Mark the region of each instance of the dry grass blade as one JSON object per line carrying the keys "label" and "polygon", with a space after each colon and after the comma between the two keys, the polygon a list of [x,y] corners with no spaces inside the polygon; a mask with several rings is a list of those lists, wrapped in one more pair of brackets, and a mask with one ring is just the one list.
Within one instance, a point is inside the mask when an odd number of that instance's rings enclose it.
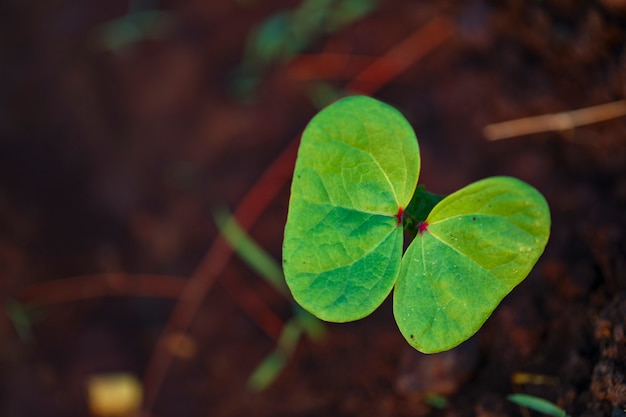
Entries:
{"label": "dry grass blade", "polygon": [[577,110],[524,118],[487,125],[484,129],[483,133],[487,139],[492,141],[525,135],[551,131],[564,131],[573,129],[580,126],[586,125],[621,117],[626,115],[626,99],[614,102],[598,105]]}

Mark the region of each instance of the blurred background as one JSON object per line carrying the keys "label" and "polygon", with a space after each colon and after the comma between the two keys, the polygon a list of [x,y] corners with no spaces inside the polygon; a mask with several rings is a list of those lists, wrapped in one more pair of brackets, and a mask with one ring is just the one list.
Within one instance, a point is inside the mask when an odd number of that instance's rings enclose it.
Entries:
{"label": "blurred background", "polygon": [[[508,394],[521,391],[550,400],[577,416],[623,416],[626,405],[626,295],[626,78],[626,2],[619,0],[473,0],[469,1],[347,0],[29,1],[5,0],[0,8],[0,415],[11,416],[520,416],[528,413],[505,399]],[[424,356],[409,349],[395,326],[389,302],[365,320],[348,324],[322,324],[296,309],[281,290],[279,262],[293,166],[300,131],[318,110],[343,94],[369,94],[400,109],[415,128],[422,154],[421,182],[432,192],[446,194],[488,175],[515,175],[539,189],[549,201],[553,219],[552,236],[545,253],[531,274],[500,306],[476,337],[447,354]],[[493,123],[583,109],[552,120],[527,120],[504,135]],[[239,225],[228,221],[228,212],[235,212]]]}

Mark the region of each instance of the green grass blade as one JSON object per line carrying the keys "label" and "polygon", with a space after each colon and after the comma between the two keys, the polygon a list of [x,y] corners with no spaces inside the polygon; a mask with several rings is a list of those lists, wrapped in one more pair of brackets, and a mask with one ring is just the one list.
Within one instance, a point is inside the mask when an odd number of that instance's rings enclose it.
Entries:
{"label": "green grass blade", "polygon": [[225,209],[219,209],[214,212],[214,217],[219,230],[238,255],[255,271],[283,295],[288,295],[288,291],[286,287],[282,270],[277,262],[250,237],[241,227],[233,216]]}
{"label": "green grass blade", "polygon": [[555,417],[566,417],[567,415],[565,411],[553,403],[542,398],[526,394],[511,394],[506,398],[510,401],[516,404],[541,413]]}
{"label": "green grass blade", "polygon": [[276,378],[288,363],[303,332],[300,322],[296,319],[292,319],[286,323],[283,328],[276,347],[258,366],[249,378],[247,384],[250,389],[255,392],[260,392],[267,388]]}

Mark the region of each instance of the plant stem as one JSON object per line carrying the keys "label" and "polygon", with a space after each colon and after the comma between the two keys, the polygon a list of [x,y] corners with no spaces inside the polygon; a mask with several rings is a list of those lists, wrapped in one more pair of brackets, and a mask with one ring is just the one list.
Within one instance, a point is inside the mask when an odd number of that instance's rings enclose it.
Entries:
{"label": "plant stem", "polygon": [[442,200],[445,196],[428,192],[423,185],[418,185],[412,198],[408,206],[403,213],[403,226],[406,231],[413,234],[417,233],[420,224],[425,221],[434,206]]}

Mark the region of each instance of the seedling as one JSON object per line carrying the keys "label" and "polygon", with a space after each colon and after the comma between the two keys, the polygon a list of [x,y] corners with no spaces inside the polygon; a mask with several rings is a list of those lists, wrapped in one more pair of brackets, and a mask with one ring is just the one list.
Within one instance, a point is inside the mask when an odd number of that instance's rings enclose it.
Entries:
{"label": "seedling", "polygon": [[[417,185],[420,168],[420,155],[416,137],[408,121],[395,109],[372,98],[357,96],[342,99],[319,112],[311,121],[303,133],[295,168],[283,245],[283,268],[288,286],[294,298],[302,307],[321,319],[333,322],[346,322],[360,319],[372,313],[394,289],[393,310],[399,329],[411,346],[427,354],[447,350],[466,340],[478,330],[505,296],[527,276],[541,254],[548,240],[550,224],[549,208],[543,196],[528,184],[510,177],[493,177],[476,182],[444,198],[429,193]],[[403,254],[405,230],[412,240]]]}

